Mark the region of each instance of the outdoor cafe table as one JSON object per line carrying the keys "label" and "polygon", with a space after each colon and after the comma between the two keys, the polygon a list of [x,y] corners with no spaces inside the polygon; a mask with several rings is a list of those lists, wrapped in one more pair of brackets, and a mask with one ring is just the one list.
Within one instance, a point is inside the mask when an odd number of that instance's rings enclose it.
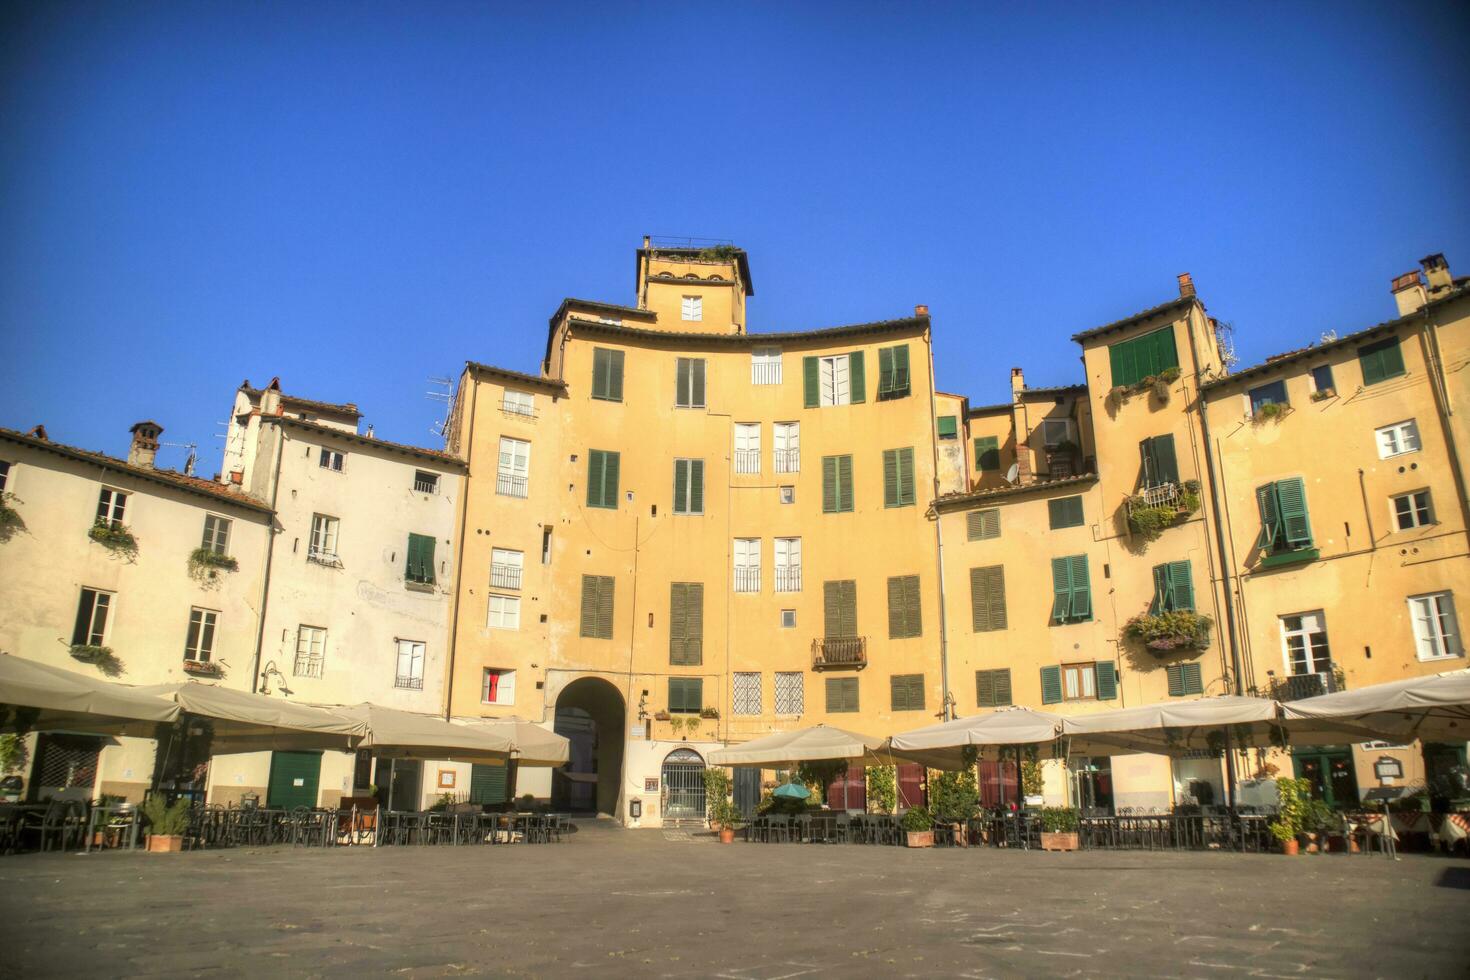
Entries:
{"label": "outdoor cafe table", "polygon": [[[92,807],[88,815],[84,835],[84,853],[90,852],[94,835],[101,829],[104,833],[109,829],[124,829],[128,830],[126,847],[133,850],[136,846],[140,827],[140,817],[139,806],[132,804],[114,804],[110,805]],[[125,816],[126,820],[119,819]]]}
{"label": "outdoor cafe table", "polygon": [[8,854],[17,849],[21,842],[27,816],[33,814],[44,815],[48,808],[47,804],[0,804],[0,847]]}

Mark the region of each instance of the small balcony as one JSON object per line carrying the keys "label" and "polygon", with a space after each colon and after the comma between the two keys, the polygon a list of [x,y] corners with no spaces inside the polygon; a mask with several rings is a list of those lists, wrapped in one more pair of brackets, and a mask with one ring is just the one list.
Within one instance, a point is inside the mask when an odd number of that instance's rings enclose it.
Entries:
{"label": "small balcony", "polygon": [[1154,508],[1165,507],[1179,508],[1182,500],[1183,492],[1181,486],[1176,483],[1166,483],[1156,486],[1143,488],[1133,497],[1129,501],[1129,512],[1144,507]]}
{"label": "small balcony", "polygon": [[297,654],[293,666],[293,676],[302,677],[319,678],[323,676],[324,660],[324,655],[315,655]]}
{"label": "small balcony", "polygon": [[527,497],[528,477],[504,472],[497,474],[496,491],[498,495],[522,498]]}
{"label": "small balcony", "polygon": [[837,669],[861,669],[867,666],[866,651],[866,637],[817,637],[812,642],[812,662],[814,670]]}
{"label": "small balcony", "polygon": [[774,571],[775,591],[779,593],[801,592],[802,588],[802,570],[800,564],[790,566],[777,566]]}
{"label": "small balcony", "polygon": [[758,593],[761,589],[761,570],[759,566],[736,566],[733,571],[733,590],[738,593]]}
{"label": "small balcony", "polygon": [[500,563],[492,563],[490,582],[492,588],[511,590],[517,590],[521,589],[523,566]]}
{"label": "small balcony", "polygon": [[1313,673],[1288,675],[1280,678],[1274,678],[1271,683],[1271,698],[1280,701],[1292,701],[1301,700],[1343,690],[1333,673],[1329,672],[1317,672]]}
{"label": "small balcony", "polygon": [[422,690],[424,681],[422,676],[403,675],[397,675],[395,681],[395,688],[414,690]]}
{"label": "small balcony", "polygon": [[761,455],[760,450],[734,450],[734,473],[743,474],[755,475],[760,473]]}
{"label": "small balcony", "polygon": [[799,449],[778,449],[773,452],[774,469],[776,473],[799,473],[800,453]]}

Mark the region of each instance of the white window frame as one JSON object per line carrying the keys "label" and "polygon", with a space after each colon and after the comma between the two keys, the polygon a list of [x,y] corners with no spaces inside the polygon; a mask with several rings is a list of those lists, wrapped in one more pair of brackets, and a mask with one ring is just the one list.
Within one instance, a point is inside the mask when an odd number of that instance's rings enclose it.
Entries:
{"label": "white window frame", "polygon": [[487,628],[514,631],[520,630],[521,597],[496,593],[490,593],[487,598],[487,615],[486,622]]}
{"label": "white window frame", "polygon": [[490,576],[490,588],[519,591],[522,587],[524,567],[524,553],[517,550],[498,548],[492,548]]}
{"label": "white window frame", "polygon": [[[233,520],[213,513],[206,513],[201,538],[201,546],[218,555],[228,556]],[[213,533],[211,533],[211,522],[213,522]]]}
{"label": "white window frame", "polygon": [[528,497],[529,473],[529,462],[531,451],[531,445],[529,441],[501,435],[499,442],[499,447],[496,491],[497,495],[524,498]]}
{"label": "white window frame", "polygon": [[782,485],[778,487],[779,498],[779,502],[784,505],[794,504],[795,500],[795,487],[792,485]]}
{"label": "white window frame", "polygon": [[[487,667],[482,670],[481,699],[481,704],[506,705],[511,705],[515,704],[516,682],[516,670],[493,667]],[[486,696],[488,685],[488,679],[491,672],[496,673],[499,677],[499,682],[497,686],[497,696],[495,700],[489,700]]]}
{"label": "white window frame", "polygon": [[761,424],[757,422],[736,422],[734,426],[734,472],[738,474],[757,475],[761,472]]}
{"label": "white window frame", "polygon": [[[94,600],[88,616],[88,628],[85,641],[88,646],[107,646],[113,619],[113,601],[117,595],[113,591],[82,586],[78,594],[79,609],[85,593],[90,592],[94,594]],[[98,621],[99,608],[101,612],[102,628],[98,629]]]}
{"label": "white window frame", "polygon": [[[328,632],[326,628],[300,624],[297,631],[296,653],[293,662],[293,676],[322,678],[325,673],[325,652]],[[317,668],[314,673],[312,669],[313,664]]]}
{"label": "white window frame", "polygon": [[737,671],[732,674],[732,714],[739,716],[759,716],[763,714],[761,672]]}
{"label": "white window frame", "polygon": [[[1324,612],[1319,609],[1282,615],[1278,619],[1282,645],[1283,665],[1287,676],[1302,676],[1314,673],[1330,673],[1332,666],[1330,636],[1326,627]],[[1292,637],[1300,637],[1302,641],[1303,669],[1299,671],[1293,661],[1291,642]],[[1320,650],[1313,644],[1312,637],[1321,636]],[[1288,626],[1288,620],[1300,620],[1300,625],[1294,628]]]}
{"label": "white window frame", "polygon": [[684,295],[681,298],[681,319],[686,322],[702,322],[702,296]]}
{"label": "white window frame", "polygon": [[773,461],[775,473],[798,473],[800,469],[800,423],[791,421],[773,423]]}
{"label": "white window frame", "polygon": [[847,354],[840,355],[824,355],[819,358],[819,406],[824,407],[833,407],[851,404],[850,369],[850,360]]}
{"label": "white window frame", "polygon": [[336,561],[338,557],[340,519],[330,515],[313,513],[308,551],[308,560],[325,561]]}
{"label": "white window frame", "polygon": [[[1045,418],[1040,423],[1042,445],[1046,449],[1052,449],[1067,441],[1073,441],[1072,436],[1073,429],[1071,420],[1067,419]],[[1060,438],[1052,439],[1048,433],[1060,426],[1061,434]]]}
{"label": "white window frame", "polygon": [[[394,688],[417,690],[422,690],[424,682],[424,668],[426,644],[421,641],[398,639]],[[405,665],[408,669],[405,673]]]}
{"label": "white window frame", "polygon": [[1416,645],[1417,658],[1421,661],[1434,661],[1460,658],[1464,656],[1463,639],[1458,626],[1458,620],[1451,591],[1446,590],[1407,597],[1407,602]]}
{"label": "white window frame", "polygon": [[795,609],[780,609],[780,626],[784,629],[795,629],[797,625],[797,613]]}
{"label": "white window frame", "polygon": [[11,461],[0,459],[0,493],[9,492],[10,477],[14,465]]}
{"label": "white window frame", "polygon": [[778,348],[765,347],[752,350],[752,385],[782,385],[782,351]]}
{"label": "white window frame", "polygon": [[531,417],[535,415],[535,397],[533,393],[508,389],[503,389],[503,394],[501,406],[502,411],[517,416]]}
{"label": "white window frame", "polygon": [[[773,705],[776,715],[784,717],[795,717],[805,713],[804,700],[805,677],[802,671],[776,671],[775,676],[775,699]],[[783,694],[785,699],[783,704]]]}
{"label": "white window frame", "polygon": [[733,557],[733,591],[737,593],[759,593],[761,589],[760,578],[761,538],[734,538]]}
{"label": "white window frame", "polygon": [[1375,429],[1375,441],[1381,460],[1420,451],[1422,444],[1415,419],[1408,419]]}
{"label": "white window frame", "polygon": [[[1436,523],[1432,498],[1428,487],[1394,495],[1389,498],[1390,518],[1395,531],[1408,531],[1432,525]],[[1399,501],[1408,501],[1407,512],[1400,509]],[[1405,516],[1409,519],[1408,524],[1404,523]]]}
{"label": "white window frame", "polygon": [[[191,607],[189,624],[187,629],[184,660],[208,664],[212,660],[215,647],[215,641],[218,634],[218,611],[199,607]],[[199,623],[194,645],[190,644],[189,634],[193,632],[196,615]]]}
{"label": "white window frame", "polygon": [[802,591],[802,539],[798,537],[776,537],[774,541],[774,591],[778,593],[794,593]]}
{"label": "white window frame", "polygon": [[106,524],[112,527],[117,527],[124,524],[126,516],[126,509],[130,492],[107,486],[102,486],[99,495],[96,518],[96,522]]}
{"label": "white window frame", "polygon": [[319,469],[324,469],[334,472],[342,472],[345,464],[345,453],[325,447],[320,447],[319,464]]}

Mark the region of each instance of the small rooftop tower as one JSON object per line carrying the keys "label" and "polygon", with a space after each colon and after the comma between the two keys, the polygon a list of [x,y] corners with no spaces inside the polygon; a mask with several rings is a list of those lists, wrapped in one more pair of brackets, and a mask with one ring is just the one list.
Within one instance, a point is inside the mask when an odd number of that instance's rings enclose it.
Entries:
{"label": "small rooftop tower", "polygon": [[671,239],[646,236],[637,255],[638,307],[657,313],[656,329],[678,332],[741,334],[746,330],[746,297],[754,294],[747,253],[730,242],[706,239]]}

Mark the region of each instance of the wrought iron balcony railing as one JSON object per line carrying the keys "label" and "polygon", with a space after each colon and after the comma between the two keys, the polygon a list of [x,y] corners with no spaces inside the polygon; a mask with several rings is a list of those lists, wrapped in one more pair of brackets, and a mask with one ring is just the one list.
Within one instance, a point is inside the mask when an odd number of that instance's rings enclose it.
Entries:
{"label": "wrought iron balcony railing", "polygon": [[812,642],[812,658],[813,669],[851,668],[860,669],[867,665],[866,652],[866,637],[817,637]]}
{"label": "wrought iron balcony railing", "polygon": [[800,455],[799,449],[778,449],[773,451],[775,473],[799,473]]}
{"label": "wrought iron balcony railing", "polygon": [[792,565],[790,566],[777,566],[774,571],[775,585],[775,592],[800,592],[802,588],[802,570],[800,565]]}
{"label": "wrought iron balcony railing", "polygon": [[492,587],[510,590],[519,590],[521,586],[523,570],[522,566],[502,563],[492,563],[490,583]]}
{"label": "wrought iron balcony railing", "polygon": [[734,450],[734,471],[738,474],[760,474],[761,454],[759,450]]}
{"label": "wrought iron balcony railing", "polygon": [[760,591],[761,570],[759,566],[735,566],[734,571],[734,591],[740,593],[755,593]]}
{"label": "wrought iron balcony railing", "polygon": [[502,495],[523,498],[527,497],[528,477],[506,473],[498,473],[496,493]]}
{"label": "wrought iron balcony railing", "polygon": [[1332,672],[1315,672],[1311,673],[1290,675],[1272,680],[1272,697],[1279,701],[1295,701],[1336,692],[1342,689]]}

